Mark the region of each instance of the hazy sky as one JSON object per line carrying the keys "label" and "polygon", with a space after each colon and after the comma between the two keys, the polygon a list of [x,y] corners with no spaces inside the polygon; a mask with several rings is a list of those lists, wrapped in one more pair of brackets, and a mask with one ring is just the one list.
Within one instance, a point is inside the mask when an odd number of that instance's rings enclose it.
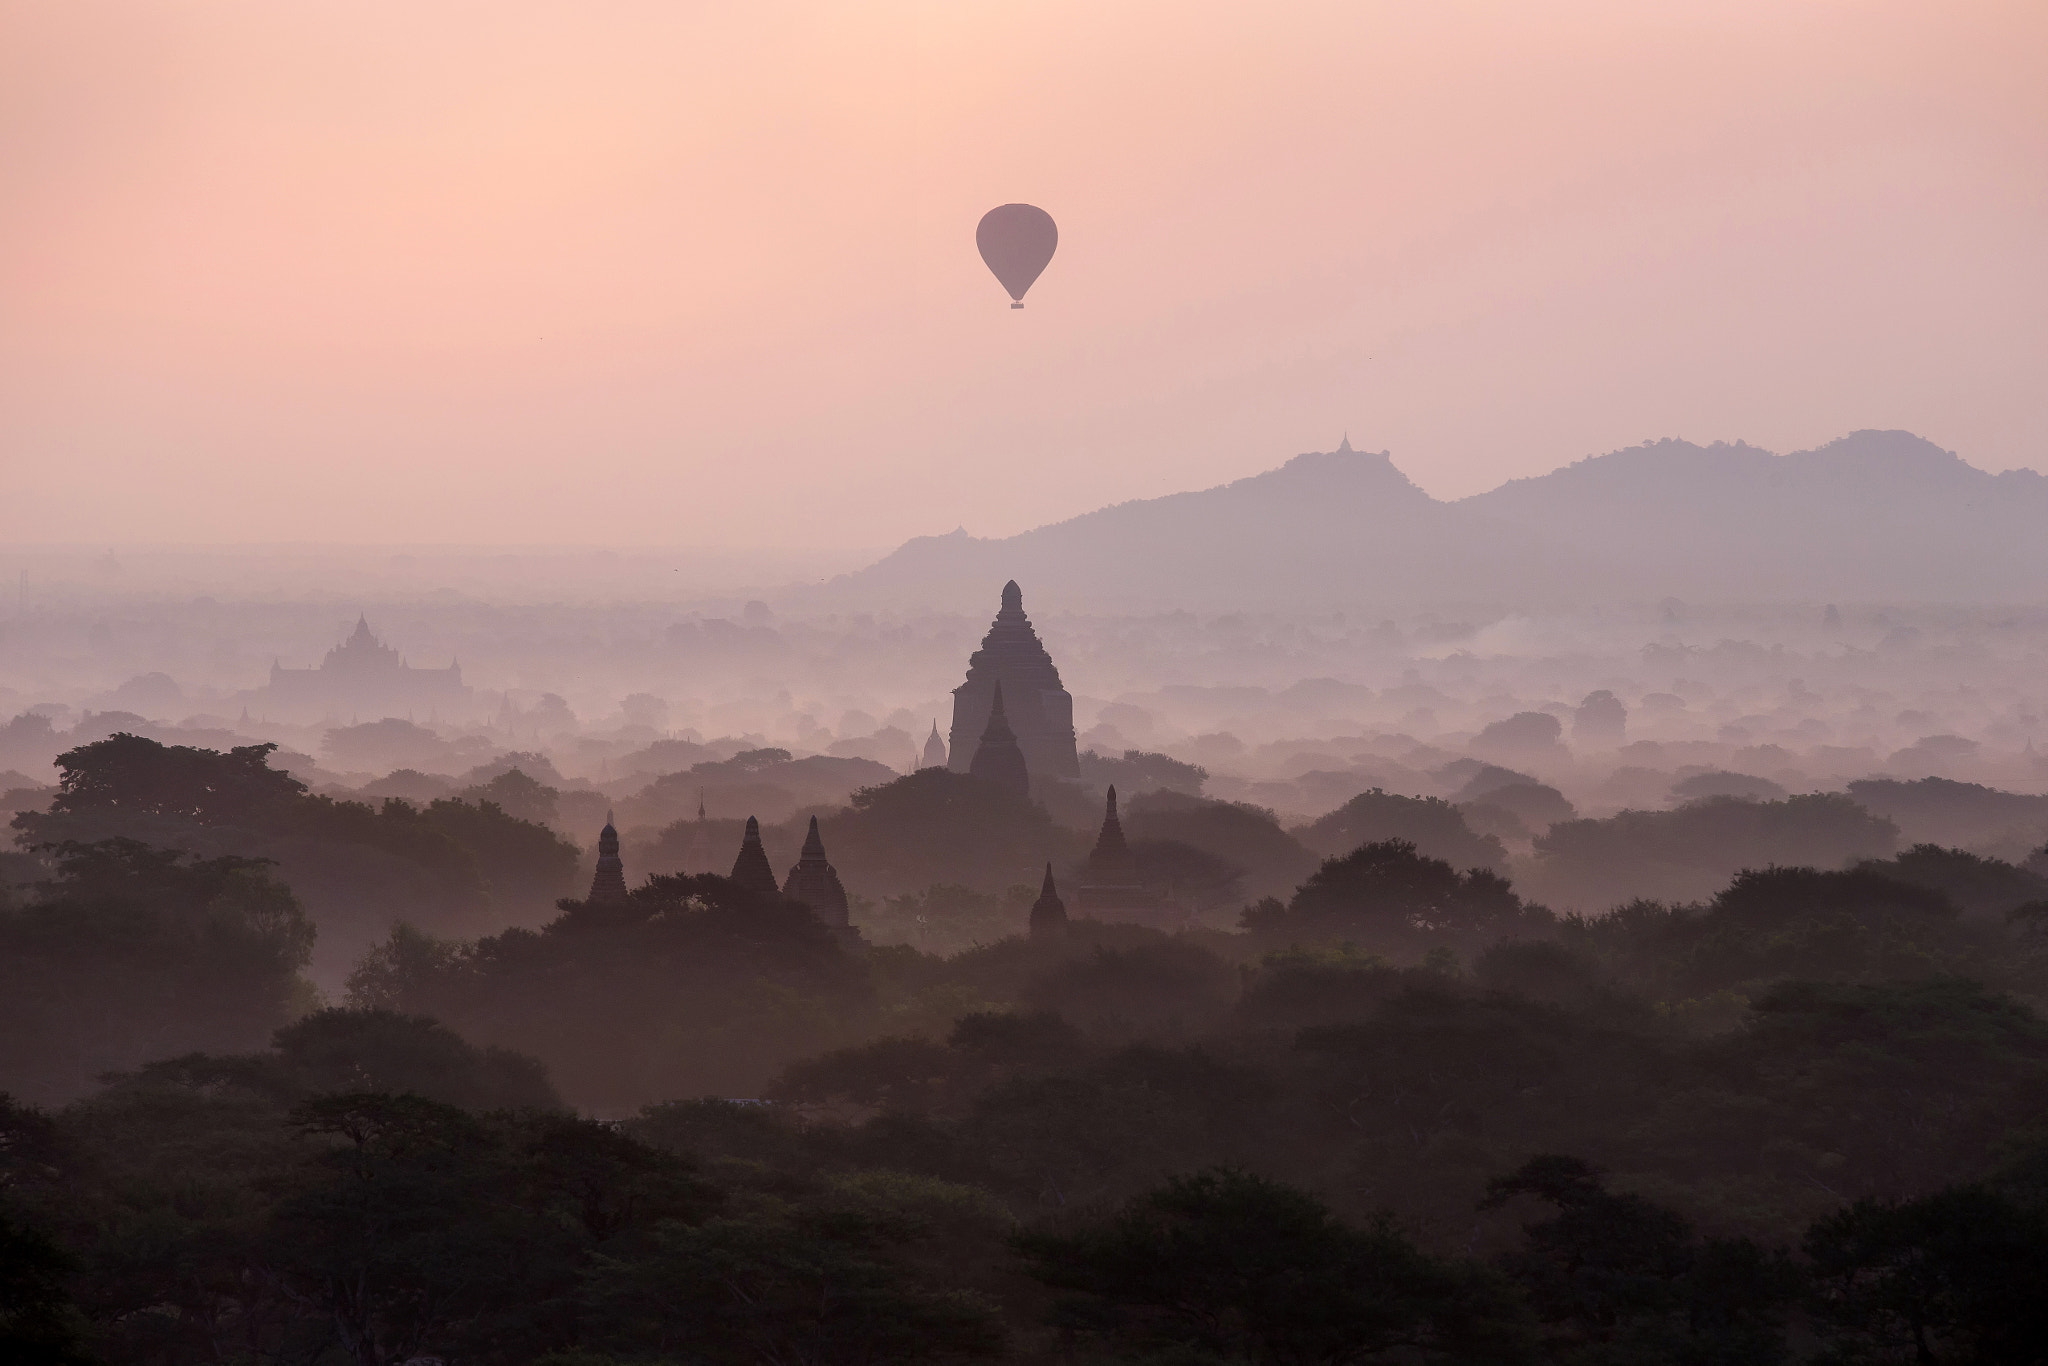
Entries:
{"label": "hazy sky", "polygon": [[[1992,470],[2048,460],[2048,4],[1643,0],[1632,3],[970,3],[629,3],[0,0],[0,538],[17,541],[258,541],[878,545],[955,526],[998,535],[1101,505],[1248,475],[1349,433],[1443,497],[1663,435],[1800,448],[1860,427],[1908,427]],[[1061,250],[1018,312],[976,257],[972,230],[987,207],[1033,201],[1059,221]]]}

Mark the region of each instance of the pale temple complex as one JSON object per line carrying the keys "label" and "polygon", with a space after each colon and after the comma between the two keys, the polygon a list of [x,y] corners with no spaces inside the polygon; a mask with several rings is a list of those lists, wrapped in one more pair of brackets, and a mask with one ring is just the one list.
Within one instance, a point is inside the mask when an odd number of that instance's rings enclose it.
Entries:
{"label": "pale temple complex", "polygon": [[392,716],[466,711],[473,691],[463,682],[459,661],[443,669],[414,667],[373,633],[366,619],[360,616],[352,634],[328,652],[317,668],[287,668],[274,661],[267,688],[257,702],[276,711],[314,716],[352,712]]}

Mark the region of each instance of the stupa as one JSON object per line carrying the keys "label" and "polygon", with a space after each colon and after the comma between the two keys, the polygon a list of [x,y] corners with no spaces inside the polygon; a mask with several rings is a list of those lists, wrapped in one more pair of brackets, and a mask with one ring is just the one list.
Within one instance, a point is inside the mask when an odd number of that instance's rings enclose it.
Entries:
{"label": "stupa", "polygon": [[1064,934],[1068,923],[1065,905],[1058,894],[1050,861],[1048,861],[1040,894],[1030,911],[1029,930],[1030,936],[1035,939],[1056,937]]}
{"label": "stupa", "polygon": [[614,824],[614,814],[608,810],[606,823],[601,832],[598,843],[598,857],[593,881],[585,904],[616,903],[625,901],[628,895],[620,852],[620,840]]}
{"label": "stupa", "polygon": [[946,741],[940,736],[934,719],[929,737],[925,744],[919,769],[946,768],[948,759]]}
{"label": "stupa", "polygon": [[1098,918],[1125,919],[1145,918],[1156,909],[1157,898],[1150,895],[1141,882],[1138,867],[1120,825],[1115,787],[1108,788],[1105,817],[1096,844],[1087,859],[1077,897],[1080,910]]}
{"label": "stupa", "polygon": [[1071,695],[1064,689],[1057,669],[1024,612],[1019,584],[1012,580],[1003,587],[1000,610],[979,648],[970,658],[965,681],[955,689],[948,764],[956,772],[970,772],[979,739],[988,724],[996,688],[1000,683],[1006,700],[1007,718],[1031,773],[1041,778],[1078,779],[1079,771]]}
{"label": "stupa", "polygon": [[986,723],[969,767],[970,776],[996,785],[1027,799],[1030,793],[1029,766],[1018,739],[1008,723],[1002,686],[999,682],[995,687]]}
{"label": "stupa", "polygon": [[840,930],[850,928],[850,918],[848,900],[836,871],[827,860],[816,815],[810,818],[808,833],[798,861],[791,869],[781,888],[784,897],[804,903],[827,925]]}
{"label": "stupa", "polygon": [[742,846],[729,877],[747,890],[769,898],[777,896],[780,891],[761,842],[758,819],[750,815],[746,823]]}

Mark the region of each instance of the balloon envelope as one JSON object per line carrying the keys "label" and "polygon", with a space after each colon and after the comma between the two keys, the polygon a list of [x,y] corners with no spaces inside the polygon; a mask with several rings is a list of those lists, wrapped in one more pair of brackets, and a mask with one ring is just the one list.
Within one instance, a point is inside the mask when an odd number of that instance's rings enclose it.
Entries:
{"label": "balloon envelope", "polygon": [[1057,246],[1058,230],[1051,216],[1034,205],[1015,203],[995,207],[982,217],[976,231],[977,246],[984,261],[1015,302],[1011,306],[1021,308],[1023,296],[1047,266]]}

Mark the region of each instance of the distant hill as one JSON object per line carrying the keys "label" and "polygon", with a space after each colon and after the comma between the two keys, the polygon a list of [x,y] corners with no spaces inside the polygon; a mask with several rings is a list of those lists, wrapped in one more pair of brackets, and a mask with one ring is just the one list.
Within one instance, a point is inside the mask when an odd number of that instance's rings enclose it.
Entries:
{"label": "distant hill", "polygon": [[1120,504],[1000,540],[954,534],[914,539],[880,561],[823,588],[826,597],[957,610],[982,610],[1005,579],[1018,578],[1030,603],[1084,611],[1369,607],[1458,602],[1525,605],[1605,599],[1888,600],[1993,601],[2038,598],[2048,587],[2048,479],[2028,471],[1989,475],[1908,432],[1860,431],[1815,450],[1780,456],[1751,446],[1662,441],[1594,457],[1457,502],[1433,500],[1398,471],[1388,454],[1350,450],[1301,454],[1275,470],[1206,490]]}
{"label": "distant hill", "polygon": [[1814,449],[1781,456],[1743,444],[1703,446],[1668,440],[1590,458],[1543,476],[1511,482],[1456,505],[1581,546],[1596,546],[1611,564],[1682,596],[1973,601],[2037,597],[2048,584],[2048,477],[2025,470],[1992,475],[1909,432],[1865,430]]}

